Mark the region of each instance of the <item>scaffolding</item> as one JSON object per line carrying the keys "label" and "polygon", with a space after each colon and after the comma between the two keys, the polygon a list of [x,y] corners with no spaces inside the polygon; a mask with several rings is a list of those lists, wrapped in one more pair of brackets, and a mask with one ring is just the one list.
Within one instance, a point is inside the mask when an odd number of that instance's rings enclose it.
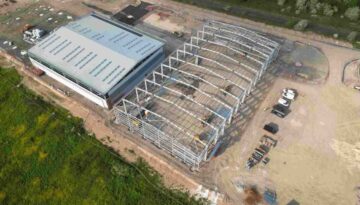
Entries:
{"label": "scaffolding", "polygon": [[251,93],[265,71],[276,58],[279,51],[279,44],[255,32],[242,27],[216,21],[209,21],[178,49],[171,54],[164,62],[149,75],[114,107],[115,123],[127,126],[130,131],[137,134],[180,160],[191,167],[198,168],[204,162],[209,160],[226,128],[230,123],[235,114],[239,111],[239,106],[244,103],[246,97]]}

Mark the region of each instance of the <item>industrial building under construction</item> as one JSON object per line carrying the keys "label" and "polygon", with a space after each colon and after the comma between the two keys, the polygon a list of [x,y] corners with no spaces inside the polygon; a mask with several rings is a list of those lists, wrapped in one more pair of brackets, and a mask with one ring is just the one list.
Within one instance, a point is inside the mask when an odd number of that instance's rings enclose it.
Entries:
{"label": "industrial building under construction", "polygon": [[113,108],[116,118],[115,122],[127,126],[130,131],[150,141],[155,145],[169,153],[191,167],[198,168],[203,162],[208,160],[217,147],[226,127],[230,124],[234,115],[239,111],[239,107],[245,100],[246,96],[250,94],[268,67],[275,59],[279,51],[279,44],[257,33],[238,26],[215,21],[209,21],[187,42],[173,53]]}

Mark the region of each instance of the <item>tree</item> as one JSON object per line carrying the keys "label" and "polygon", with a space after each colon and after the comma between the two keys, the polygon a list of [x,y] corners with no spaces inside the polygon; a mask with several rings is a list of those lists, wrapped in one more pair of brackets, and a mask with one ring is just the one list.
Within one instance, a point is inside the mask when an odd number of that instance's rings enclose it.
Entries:
{"label": "tree", "polygon": [[307,5],[308,1],[306,0],[296,0],[296,9],[299,11],[305,11],[307,9]]}
{"label": "tree", "polygon": [[335,11],[331,5],[329,4],[325,4],[323,10],[323,14],[326,16],[333,16],[335,12]]}
{"label": "tree", "polygon": [[304,20],[300,20],[294,27],[295,30],[300,31],[304,31],[307,27],[309,22],[307,21],[309,20],[306,20],[302,19]]}
{"label": "tree", "polygon": [[356,40],[357,36],[358,36],[358,32],[354,31],[352,31],[352,33],[351,31],[347,37],[347,40],[351,42]]}
{"label": "tree", "polygon": [[352,8],[348,8],[345,12],[344,14],[345,16],[346,17],[351,20],[354,21],[358,20],[359,18],[360,11],[359,7],[350,7]]}
{"label": "tree", "polygon": [[284,6],[286,2],[286,0],[278,0],[277,3],[279,6]]}

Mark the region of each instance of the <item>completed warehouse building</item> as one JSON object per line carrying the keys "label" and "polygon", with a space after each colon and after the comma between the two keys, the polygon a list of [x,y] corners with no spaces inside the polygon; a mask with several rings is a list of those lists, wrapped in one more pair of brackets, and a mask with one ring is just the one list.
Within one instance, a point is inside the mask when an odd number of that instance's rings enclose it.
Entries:
{"label": "completed warehouse building", "polygon": [[91,14],[77,20],[57,29],[33,47],[28,52],[30,59],[34,66],[42,70],[48,75],[90,100],[104,108],[111,108],[118,100],[129,92],[149,73],[164,59],[164,43],[144,33],[126,25],[115,22],[105,17],[94,14]]}

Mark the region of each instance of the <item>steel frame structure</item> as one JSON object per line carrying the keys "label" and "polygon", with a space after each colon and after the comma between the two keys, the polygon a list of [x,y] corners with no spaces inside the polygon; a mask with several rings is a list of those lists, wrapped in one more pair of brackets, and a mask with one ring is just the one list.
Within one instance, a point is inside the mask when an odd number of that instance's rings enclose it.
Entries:
{"label": "steel frame structure", "polygon": [[115,123],[127,126],[130,131],[136,133],[155,144],[158,148],[163,149],[189,166],[197,168],[211,157],[220,138],[224,133],[225,128],[230,124],[233,117],[238,113],[240,105],[244,103],[246,96],[250,94],[271,62],[275,60],[279,51],[279,44],[255,32],[242,27],[217,21],[209,21],[204,24],[201,29],[179,48],[175,51],[159,66],[114,107]]}

